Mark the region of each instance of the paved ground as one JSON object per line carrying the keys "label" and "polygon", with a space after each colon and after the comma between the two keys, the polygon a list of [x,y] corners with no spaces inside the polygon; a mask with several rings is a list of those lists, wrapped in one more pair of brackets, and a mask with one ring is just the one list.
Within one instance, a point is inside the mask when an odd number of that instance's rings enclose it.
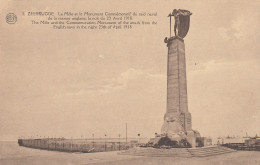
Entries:
{"label": "paved ground", "polygon": [[123,155],[118,155],[117,151],[113,152],[86,153],[68,153],[53,151],[48,151],[28,148],[24,147],[19,147],[16,143],[10,142],[12,143],[0,143],[0,165],[64,165],[173,165],[171,164],[178,165],[260,165],[260,152],[252,151],[241,151],[220,155],[201,158],[184,158],[162,157],[146,157]]}
{"label": "paved ground", "polygon": [[225,165],[260,165],[260,152],[248,151],[239,151],[237,152],[220,155],[207,157],[199,158],[180,158],[160,157],[146,157],[132,158],[128,159],[111,161],[106,162],[102,162],[90,163],[93,165],[174,165]]}

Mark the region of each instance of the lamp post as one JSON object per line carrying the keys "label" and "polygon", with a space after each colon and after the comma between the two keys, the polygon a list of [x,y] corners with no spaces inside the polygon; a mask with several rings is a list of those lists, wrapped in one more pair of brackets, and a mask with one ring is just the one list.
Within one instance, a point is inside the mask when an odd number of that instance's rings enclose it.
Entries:
{"label": "lamp post", "polygon": [[127,142],[127,122],[126,124],[126,144]]}
{"label": "lamp post", "polygon": [[94,147],[94,134],[92,134],[93,140],[93,149]]}
{"label": "lamp post", "polygon": [[49,135],[47,141],[48,149],[49,151]]}
{"label": "lamp post", "polygon": [[105,152],[106,150],[106,137],[107,135],[105,133]]}
{"label": "lamp post", "polygon": [[121,135],[119,133],[118,137],[119,135],[119,152],[120,150],[120,137]]}
{"label": "lamp post", "polygon": [[71,153],[73,149],[73,142],[72,138],[74,137],[71,137]]}
{"label": "lamp post", "polygon": [[138,133],[139,141],[139,145],[140,143],[140,133]]}

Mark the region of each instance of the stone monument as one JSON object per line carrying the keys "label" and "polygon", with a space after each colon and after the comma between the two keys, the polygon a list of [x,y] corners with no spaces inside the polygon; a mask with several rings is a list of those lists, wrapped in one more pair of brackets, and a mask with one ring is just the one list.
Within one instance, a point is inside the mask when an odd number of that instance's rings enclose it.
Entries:
{"label": "stone monument", "polygon": [[175,36],[171,36],[171,25],[170,26],[170,38],[165,37],[165,43],[167,43],[168,51],[167,81],[167,108],[166,112],[164,116],[164,122],[161,131],[161,137],[169,137],[170,139],[178,142],[184,139],[188,141],[192,147],[196,147],[196,137],[200,136],[197,131],[192,130],[192,126],[191,115],[188,110],[187,87],[186,73],[185,50],[185,46],[183,38],[187,35],[189,28],[190,20],[190,16],[192,13],[186,10],[176,10],[169,14],[171,24],[171,17],[174,16],[175,20],[174,30]]}

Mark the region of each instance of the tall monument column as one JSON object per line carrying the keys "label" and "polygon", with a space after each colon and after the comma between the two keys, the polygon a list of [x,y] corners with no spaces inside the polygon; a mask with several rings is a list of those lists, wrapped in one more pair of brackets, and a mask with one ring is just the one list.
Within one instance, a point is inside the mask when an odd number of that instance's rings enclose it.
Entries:
{"label": "tall monument column", "polygon": [[168,54],[167,80],[167,108],[166,113],[164,117],[165,124],[162,128],[162,133],[180,132],[191,131],[191,116],[188,110],[187,92],[186,73],[185,51],[185,47],[184,40],[179,37],[172,37],[167,40]]}
{"label": "tall monument column", "polygon": [[[175,23],[174,30],[175,36],[170,36],[169,38],[165,38],[165,43],[167,43],[168,51],[167,77],[167,107],[166,112],[164,116],[164,122],[161,131],[162,136],[166,136],[171,138],[173,140],[179,141],[185,139],[190,142],[194,148],[195,142],[195,131],[192,130],[191,119],[191,115],[188,111],[187,85],[186,74],[185,46],[183,39],[188,32],[189,28],[190,18],[191,13],[186,10],[176,10],[169,14],[170,20],[171,23],[171,18],[173,15],[175,19]],[[170,30],[170,35],[171,35],[171,28]]]}

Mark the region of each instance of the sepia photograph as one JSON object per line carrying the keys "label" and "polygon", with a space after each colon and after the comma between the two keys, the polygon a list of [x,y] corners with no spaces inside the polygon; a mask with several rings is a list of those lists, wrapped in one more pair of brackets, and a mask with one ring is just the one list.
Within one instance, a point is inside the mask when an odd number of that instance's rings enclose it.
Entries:
{"label": "sepia photograph", "polygon": [[55,0],[0,0],[0,165],[168,165],[260,165],[260,46],[260,0],[162,0],[130,0],[77,0]]}

